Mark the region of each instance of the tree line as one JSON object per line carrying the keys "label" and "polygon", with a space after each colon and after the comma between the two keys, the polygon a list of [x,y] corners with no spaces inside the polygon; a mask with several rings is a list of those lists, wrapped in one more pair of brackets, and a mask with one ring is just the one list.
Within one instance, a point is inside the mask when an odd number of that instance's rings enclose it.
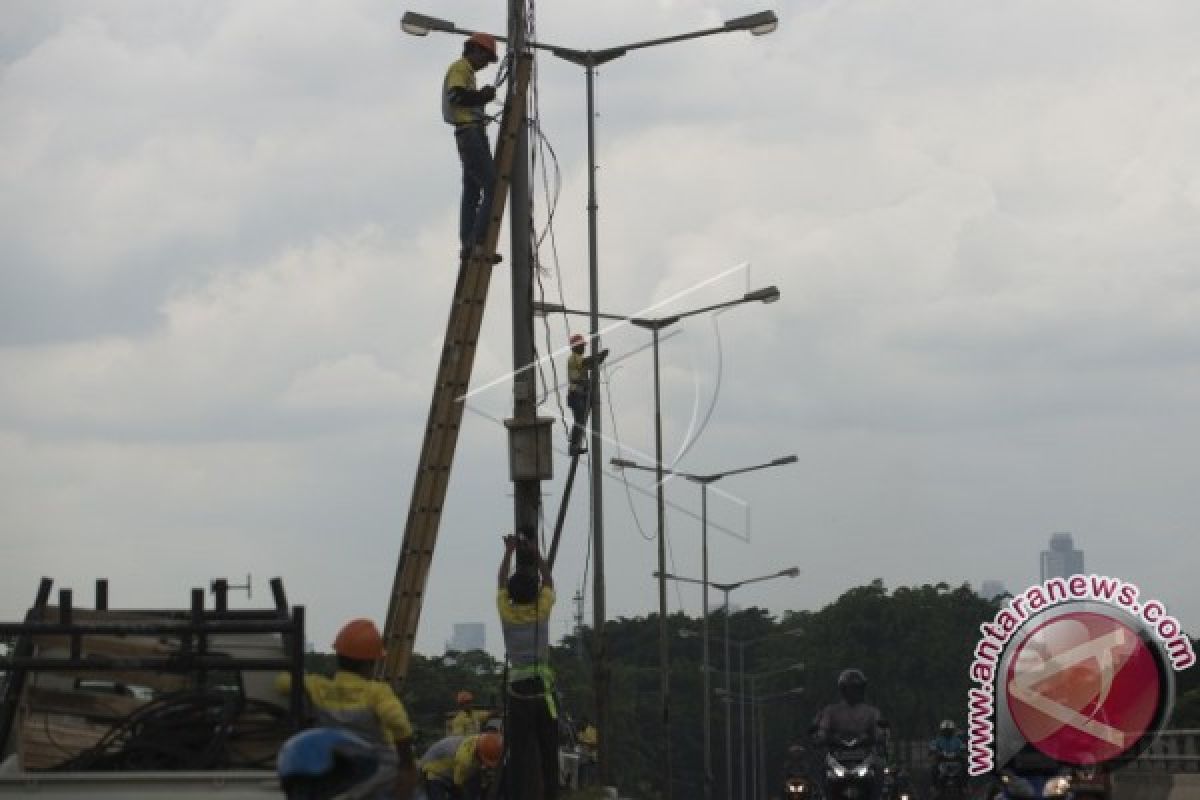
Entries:
{"label": "tree line", "polygon": [[[926,585],[888,590],[880,580],[849,590],[819,611],[788,611],[777,617],[756,606],[729,614],[731,704],[718,694],[711,699],[711,725],[715,787],[724,787],[726,711],[730,710],[734,786],[741,785],[742,710],[748,723],[750,679],[755,675],[768,776],[778,777],[789,744],[805,740],[811,722],[821,707],[836,700],[836,679],[842,668],[862,668],[869,681],[868,700],[881,709],[898,740],[929,739],[943,718],[965,727],[969,669],[981,624],[994,618],[1003,599],[987,600],[967,586]],[[639,797],[653,797],[662,772],[663,749],[658,615],[606,621],[610,690],[608,735],[615,783]],[[480,650],[436,656],[414,654],[402,696],[424,746],[440,737],[458,690],[472,690],[480,707],[498,707],[502,697],[503,664]],[[675,792],[700,792],[703,766],[703,689],[701,620],[678,612],[667,618],[670,667],[670,724]],[[592,635],[587,627],[551,649],[563,711],[575,719],[594,717]],[[1178,674],[1173,728],[1200,728],[1200,667]],[[709,654],[711,689],[725,689],[725,616],[719,610],[709,616]],[[311,666],[327,670],[333,666],[330,657],[311,654]]]}

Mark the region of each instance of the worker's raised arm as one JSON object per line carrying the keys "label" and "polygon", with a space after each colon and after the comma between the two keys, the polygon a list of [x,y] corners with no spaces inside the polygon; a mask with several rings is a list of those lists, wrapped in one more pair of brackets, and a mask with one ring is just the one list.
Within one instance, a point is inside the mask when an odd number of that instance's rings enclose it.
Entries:
{"label": "worker's raised arm", "polygon": [[502,589],[506,588],[507,582],[511,567],[512,556],[517,546],[518,541],[515,535],[509,534],[504,537],[505,550],[498,570],[497,583],[498,588]]}

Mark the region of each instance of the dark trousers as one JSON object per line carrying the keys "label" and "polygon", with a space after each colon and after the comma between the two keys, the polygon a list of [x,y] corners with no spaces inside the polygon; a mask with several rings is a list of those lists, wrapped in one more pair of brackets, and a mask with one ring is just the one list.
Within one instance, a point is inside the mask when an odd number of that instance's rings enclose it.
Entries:
{"label": "dark trousers", "polygon": [[574,448],[582,447],[584,431],[590,409],[589,407],[588,394],[586,390],[569,390],[567,396],[567,404],[573,416],[573,424],[570,439],[570,445]]}
{"label": "dark trousers", "polygon": [[551,715],[541,679],[533,678],[513,683],[513,690],[518,696],[509,695],[508,717],[504,733],[510,754],[506,770],[509,800],[557,800],[559,784],[558,741],[558,721]]}
{"label": "dark trousers", "polygon": [[466,250],[481,242],[485,234],[490,213],[496,180],[496,171],[491,150],[484,127],[480,125],[458,129],[454,135],[463,170],[459,231],[462,248]]}

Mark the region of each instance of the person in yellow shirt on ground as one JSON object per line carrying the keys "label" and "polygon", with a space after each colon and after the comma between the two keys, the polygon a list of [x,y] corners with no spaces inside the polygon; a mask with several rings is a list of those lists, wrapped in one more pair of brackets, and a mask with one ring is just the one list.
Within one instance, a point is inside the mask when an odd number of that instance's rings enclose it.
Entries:
{"label": "person in yellow shirt on ground", "polygon": [[495,98],[495,87],[486,84],[482,89],[476,89],[476,73],[498,60],[496,39],[487,33],[474,33],[464,43],[463,56],[450,65],[445,76],[442,91],[442,119],[454,128],[455,140],[463,171],[459,231],[461,246],[460,257],[466,259],[476,245],[480,244],[485,233],[496,179],[496,171],[486,129],[488,118],[484,107]]}
{"label": "person in yellow shirt on ground", "polygon": [[[498,573],[497,603],[508,661],[508,715],[504,726],[509,750],[509,797],[539,797],[545,800],[557,800],[559,783],[557,705],[554,695],[554,674],[549,664],[549,620],[555,597],[550,569],[537,549],[536,539],[509,535],[504,537],[505,549]],[[536,565],[536,573],[524,566],[510,574],[513,556],[519,547]]]}
{"label": "person in yellow shirt on ground", "polygon": [[596,727],[589,721],[587,717],[583,717],[580,722],[578,738],[581,758],[580,785],[589,785],[593,782],[596,764],[598,763],[599,743],[599,736]]}
{"label": "person in yellow shirt on ground", "polygon": [[450,735],[459,736],[466,736],[479,733],[481,728],[479,718],[473,707],[474,695],[469,691],[463,690],[458,692],[456,699],[459,710],[450,721],[449,728]]}
{"label": "person in yellow shirt on ground", "polygon": [[[337,659],[337,670],[332,678],[309,674],[304,676],[304,687],[318,726],[345,730],[357,735],[374,747],[379,757],[379,768],[368,784],[359,787],[357,796],[365,798],[407,798],[415,784],[416,773],[411,746],[413,731],[403,704],[388,685],[371,679],[375,662],[384,656],[382,638],[374,623],[366,619],[354,619],[344,625],[335,638],[334,649]],[[283,672],[276,680],[276,689],[283,694],[291,690],[291,675]]]}
{"label": "person in yellow shirt on ground", "polygon": [[500,733],[489,732],[481,734],[446,737],[433,744],[418,763],[428,800],[474,800],[482,795],[481,772],[483,768],[493,769],[500,764],[503,754],[503,739]]}

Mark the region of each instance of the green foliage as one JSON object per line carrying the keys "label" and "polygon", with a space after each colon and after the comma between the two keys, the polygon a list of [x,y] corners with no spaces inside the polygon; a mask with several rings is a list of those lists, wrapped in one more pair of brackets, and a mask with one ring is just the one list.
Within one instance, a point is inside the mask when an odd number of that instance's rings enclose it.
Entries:
{"label": "green foliage", "polygon": [[[898,588],[890,593],[879,580],[869,585],[853,588],[821,611],[789,611],[778,621],[763,609],[749,608],[729,616],[730,639],[750,643],[730,648],[733,694],[740,695],[738,655],[744,651],[745,675],[765,675],[756,683],[759,697],[776,696],[760,705],[767,743],[768,775],[776,776],[788,745],[806,736],[809,724],[820,708],[836,699],[836,677],[844,667],[860,667],[870,679],[869,700],[880,707],[900,740],[931,736],[939,720],[949,718],[964,724],[970,662],[981,623],[993,617],[998,608],[965,586],[953,588],[945,584]],[[658,616],[620,620],[606,624],[611,676],[610,743],[615,782],[640,796],[650,796],[643,787],[658,787],[665,753],[662,743]],[[679,631],[700,632],[702,622],[677,613],[667,619],[671,667],[671,738],[675,791],[700,794],[703,759],[702,640],[696,635],[681,639]],[[592,714],[592,671],[588,646],[580,659],[575,641],[569,639],[566,647],[555,649],[554,657],[564,704],[575,716]],[[710,616],[710,659],[713,689],[725,687],[724,616],[720,611]],[[715,696],[712,705],[713,765],[717,787],[724,787],[725,704]],[[741,706],[732,705],[735,786],[740,779]],[[802,673],[784,669],[799,663],[806,665]],[[782,693],[799,686],[803,695]]]}

